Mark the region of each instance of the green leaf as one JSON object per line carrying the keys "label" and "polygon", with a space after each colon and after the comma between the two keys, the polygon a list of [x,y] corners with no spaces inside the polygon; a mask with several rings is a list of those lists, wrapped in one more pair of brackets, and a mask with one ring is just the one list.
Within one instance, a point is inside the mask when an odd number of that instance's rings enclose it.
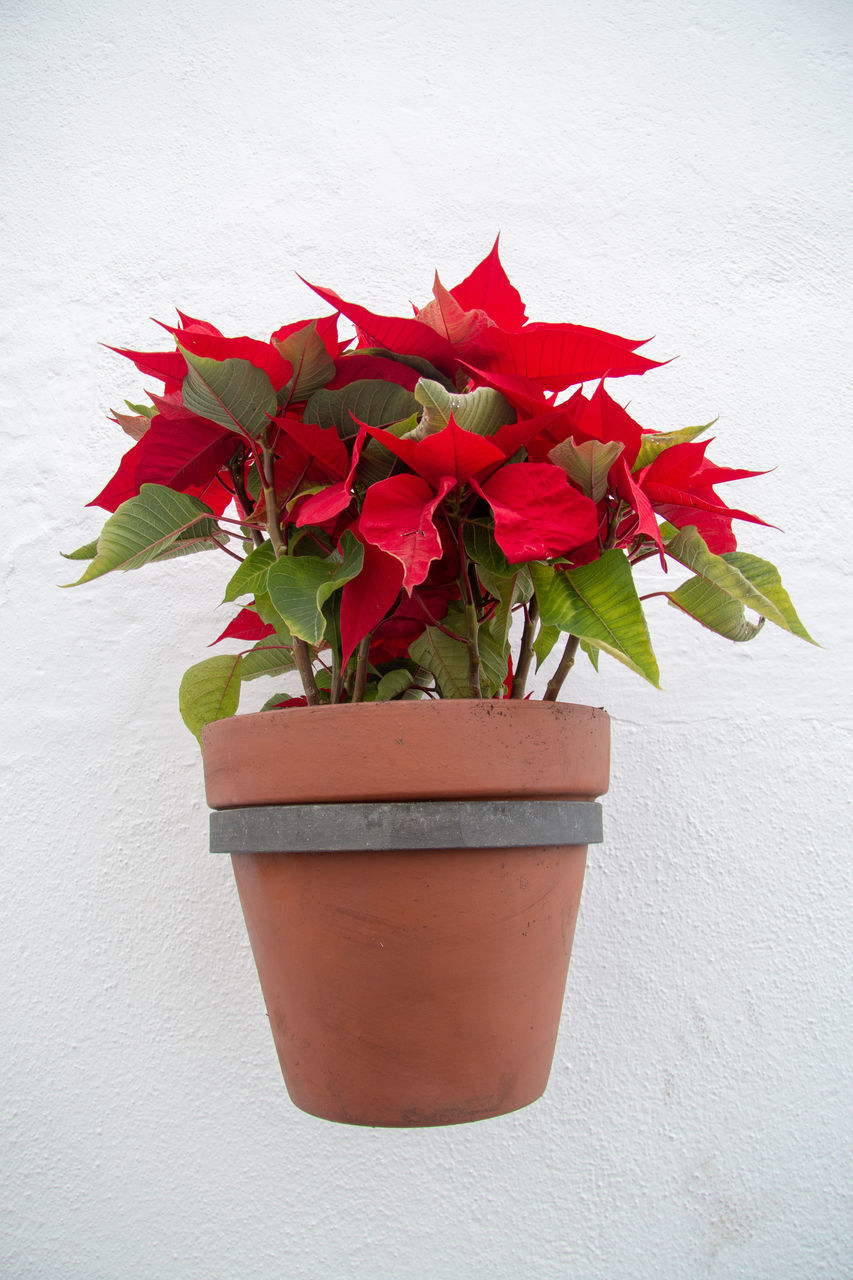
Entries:
{"label": "green leaf", "polygon": [[447,425],[451,414],[459,427],[475,434],[486,436],[493,434],[500,426],[516,421],[516,412],[500,392],[488,387],[480,387],[468,393],[450,393],[441,383],[422,377],[415,388],[414,395],[418,402],[424,406],[425,411],[421,421],[421,434],[426,435],[439,431]]}
{"label": "green leaf", "polygon": [[[409,646],[409,654],[412,660],[433,675],[443,696],[447,698],[469,698],[471,694],[469,675],[469,651],[466,643],[447,634],[436,627],[429,627]],[[482,624],[478,631],[478,643],[481,666],[480,679],[482,693],[486,697],[492,696],[504,685],[508,674],[508,649],[496,640]],[[443,621],[449,629],[461,635],[465,626],[464,612],[453,608]]]}
{"label": "green leaf", "polygon": [[429,627],[409,646],[409,654],[416,663],[432,674],[443,697],[448,698],[471,698],[468,647],[465,643],[454,639],[435,627]]}
{"label": "green leaf", "polygon": [[152,419],[158,411],[155,405],[142,405],[133,403],[125,400],[125,405],[134,413]]}
{"label": "green leaf", "polygon": [[97,552],[98,542],[98,538],[84,545],[70,553],[59,553],[65,558],[71,560],[90,560],[94,558]]}
{"label": "green leaf", "polygon": [[[757,557],[740,552],[727,553],[721,556],[712,553],[694,526],[688,526],[666,541],[665,548],[667,554],[689,569],[707,586],[755,612],[810,643],[815,643],[801,623],[773,565]],[[684,608],[687,599],[692,607],[684,610],[696,616],[692,610],[697,604],[711,617],[718,618],[726,629],[720,633],[734,639],[752,638],[743,631],[753,624],[737,622],[738,614],[724,607],[723,602],[715,603],[713,595],[690,584],[695,580],[690,580],[676,591],[667,595],[678,606]],[[699,616],[699,620],[716,631],[717,627]]]}
{"label": "green leaf", "polygon": [[533,647],[537,671],[551,652],[562,634],[560,628],[556,626],[541,625],[534,640]]}
{"label": "green leaf", "polygon": [[262,676],[276,676],[293,670],[295,666],[292,648],[292,637],[286,633],[276,633],[257,642],[249,652],[243,655],[242,676],[243,681],[252,680]]}
{"label": "green leaf", "polygon": [[189,668],[182,678],[179,691],[180,712],[185,724],[200,742],[202,729],[205,724],[235,715],[239,703],[242,663],[240,655],[221,655],[209,658]]}
{"label": "green leaf", "polygon": [[659,673],[641,604],[637,595],[630,564],[624,552],[615,548],[604,552],[598,560],[565,572],[556,571],[541,563],[530,564],[543,624],[557,627],[610,654],[659,688]]}
{"label": "green leaf", "polygon": [[599,662],[600,652],[596,647],[586,642],[582,641],[580,647],[586,655],[597,673],[599,670]]}
{"label": "green leaf", "polygon": [[335,426],[342,438],[347,439],[358,433],[353,418],[373,426],[384,426],[409,417],[418,411],[418,403],[410,392],[398,385],[378,380],[361,379],[335,390],[323,389],[312,394],[305,407],[304,420],[324,427]]}
{"label": "green leaf", "polygon": [[768,614],[764,616],[798,637],[814,645],[819,645],[809,634],[801,622],[782,583],[778,570],[769,562],[744,552],[736,551],[724,554],[721,558],[733,566],[768,600],[773,604],[781,620]]}
{"label": "green leaf", "polygon": [[393,699],[400,696],[414,684],[414,676],[410,670],[403,668],[395,668],[382,676],[377,685],[377,699],[383,701]]}
{"label": "green leaf", "polygon": [[615,440],[607,443],[594,440],[587,441],[576,444],[570,437],[550,450],[548,456],[550,460],[565,470],[571,480],[577,484],[586,495],[598,503],[607,491],[609,470],[624,448],[624,444]]}
{"label": "green leaf", "polygon": [[335,376],[335,363],[318,333],[316,320],[313,320],[281,341],[273,339],[272,344],[293,368],[293,376],[280,396],[281,402],[306,400],[312,393],[323,387]]}
{"label": "green leaf", "polygon": [[687,427],[667,433],[651,433],[642,435],[640,450],[631,471],[636,472],[648,465],[658,456],[667,449],[675,445],[691,441],[712,427],[718,419],[714,419],[707,424]]}
{"label": "green leaf", "polygon": [[97,553],[80,579],[64,586],[78,585],[116,569],[127,571],[143,565],[218,546],[225,539],[209,507],[198,499],[156,484],[143,484],[140,494],[125,501],[106,522],[97,543]]}
{"label": "green leaf", "polygon": [[267,591],[274,607],[284,620],[291,633],[313,645],[318,645],[325,635],[326,621],[323,615],[323,606],[332,594],[361,572],[365,548],[349,530],[342,537],[343,555],[337,551],[326,558],[311,556],[281,556],[269,569],[267,579]]}
{"label": "green leaf", "polygon": [[763,616],[756,625],[746,618],[744,605],[736,599],[699,577],[693,577],[672,593],[665,593],[670,603],[698,621],[707,628],[732,641],[743,642],[753,639],[758,633],[764,621]]}
{"label": "green leaf", "polygon": [[278,409],[276,392],[266,372],[244,359],[233,358],[221,361],[199,356],[178,346],[187,362],[188,370],[183,383],[183,403],[190,411],[208,419],[232,431],[254,437],[260,436],[269,425],[270,417],[275,415]]}
{"label": "green leaf", "polygon": [[242,596],[253,596],[265,589],[267,574],[271,566],[275,561],[275,553],[271,541],[265,541],[247,556],[227,584],[223,602],[231,602]]}
{"label": "green leaf", "polygon": [[383,357],[405,365],[415,370],[423,376],[435,380],[451,391],[455,391],[455,387],[451,379],[442,373],[429,361],[423,357],[395,352],[385,348],[358,348],[355,352],[349,353],[343,357],[344,362],[349,354],[360,356],[369,355]]}

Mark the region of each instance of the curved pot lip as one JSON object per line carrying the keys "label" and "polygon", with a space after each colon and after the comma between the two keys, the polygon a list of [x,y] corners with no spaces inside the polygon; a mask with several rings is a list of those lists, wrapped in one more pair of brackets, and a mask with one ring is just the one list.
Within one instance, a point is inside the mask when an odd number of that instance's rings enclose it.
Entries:
{"label": "curved pot lip", "polygon": [[609,721],[609,715],[605,708],[576,703],[527,699],[423,699],[380,701],[276,709],[242,714],[208,723],[203,730],[203,742],[233,730],[237,725],[240,732],[249,731],[253,726],[277,722],[297,726],[321,717],[328,723],[331,719],[364,715],[377,719],[384,717],[397,720],[402,717],[414,720],[429,716],[446,718],[459,717],[501,718],[505,716],[520,719],[589,716]]}
{"label": "curved pot lip", "polygon": [[204,728],[202,747],[208,805],[216,809],[299,803],[471,798],[521,799],[534,797],[591,800],[608,790],[610,718],[602,709],[572,703],[461,699],[328,705],[259,712],[213,722]]}

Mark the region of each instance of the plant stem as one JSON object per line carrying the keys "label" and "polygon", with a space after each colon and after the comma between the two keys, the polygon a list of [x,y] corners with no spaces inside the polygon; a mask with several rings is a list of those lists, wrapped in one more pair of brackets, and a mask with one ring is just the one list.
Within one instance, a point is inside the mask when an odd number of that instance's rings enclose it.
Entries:
{"label": "plant stem", "polygon": [[217,543],[221,550],[233,558],[235,558],[239,563],[243,563],[243,557],[226,546],[222,543]]}
{"label": "plant stem", "polygon": [[542,701],[556,701],[563,684],[574,663],[580,640],[579,636],[570,635],[559,663],[553,675],[546,688]]}
{"label": "plant stem", "polygon": [[272,452],[268,445],[262,443],[262,484],[266,510],[267,528],[270,540],[273,546],[276,558],[280,557],[285,549],[281,536],[280,521],[280,515],[275,493]]}
{"label": "plant stem", "polygon": [[534,652],[533,645],[537,628],[538,614],[538,604],[534,595],[526,607],[525,612],[525,620],[521,639],[517,666],[513,676],[511,699],[520,700],[524,698],[526,682]]}
{"label": "plant stem", "polygon": [[481,660],[479,650],[479,620],[469,573],[469,562],[465,552],[461,521],[457,520],[457,524],[454,533],[458,549],[460,570],[459,577],[459,584],[465,604],[466,634],[465,639],[468,651],[468,672],[470,696],[475,699],[482,699],[481,672]]}
{"label": "plant stem", "polygon": [[294,660],[303,688],[308,706],[318,705],[321,700],[314,677],[313,667],[307,642],[293,635],[292,642]]}
{"label": "plant stem", "polygon": [[[242,448],[234,456],[229,464],[229,469],[235,488],[238,508],[242,516],[247,518],[253,507],[245,488],[242,473],[245,453]],[[250,532],[253,543],[256,547],[261,546],[264,540],[260,530],[255,527],[251,527]]]}
{"label": "plant stem", "polygon": [[467,630],[467,642],[469,666],[469,686],[472,699],[479,699],[483,697],[480,677],[481,665],[479,650],[479,622],[476,607],[472,601],[466,604],[465,611]]}
{"label": "plant stem", "polygon": [[369,651],[372,636],[369,632],[361,641],[358,648],[356,670],[351,699],[352,703],[358,703],[363,701],[367,680]]}
{"label": "plant stem", "polygon": [[342,673],[338,653],[333,648],[332,657],[332,676],[330,690],[330,704],[336,704],[341,701],[342,681]]}
{"label": "plant stem", "polygon": [[[281,536],[280,515],[275,493],[272,451],[268,444],[261,442],[261,476],[266,509],[267,529],[277,560],[286,552]],[[307,642],[293,635],[293,649],[294,661],[301,681],[308,706],[318,705],[321,700],[314,676],[312,660]]]}

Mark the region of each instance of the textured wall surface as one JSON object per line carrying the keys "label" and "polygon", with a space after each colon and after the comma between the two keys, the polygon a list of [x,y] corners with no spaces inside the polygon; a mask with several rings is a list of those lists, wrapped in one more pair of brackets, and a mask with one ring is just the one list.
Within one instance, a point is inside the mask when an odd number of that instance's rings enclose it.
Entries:
{"label": "textured wall surface", "polygon": [[[3,6],[2,457],[3,800],[0,1274],[13,1280],[554,1280],[838,1280],[853,1275],[850,946],[851,538],[850,7],[841,1],[542,0],[530,18],[517,3],[269,0],[199,4],[8,0]],[[345,1129],[308,1118],[290,1106],[277,1067],[227,860],[208,855],[198,750],[176,715],[177,681],[223,624],[214,609],[227,568],[201,557],[60,592],[71,567],[57,557],[96,534],[100,515],[83,507],[111,474],[127,441],[105,415],[145,382],[98,342],[149,349],[175,306],[256,337],[316,309],[295,271],[383,310],[426,301],[435,265],[451,286],[486,253],[499,229],[504,261],[533,315],[654,337],[653,354],[677,361],[617,390],[644,424],[667,429],[720,416],[715,460],[771,473],[728,490],[730,499],[782,529],[749,527],[743,545],[775,562],[821,650],[767,627],[751,646],[730,646],[653,600],[648,607],[665,689],[658,693],[605,657],[600,676],[579,667],[567,696],[607,707],[614,717],[614,765],[604,844],[592,852],[554,1070],[546,1099],[524,1112],[474,1126],[424,1132]]]}

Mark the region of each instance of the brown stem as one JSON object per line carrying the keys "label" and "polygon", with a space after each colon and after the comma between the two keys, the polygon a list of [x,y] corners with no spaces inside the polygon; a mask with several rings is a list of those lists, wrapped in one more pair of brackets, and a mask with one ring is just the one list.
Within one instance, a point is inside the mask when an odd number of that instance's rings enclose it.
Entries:
{"label": "brown stem", "polygon": [[312,661],[307,643],[303,640],[293,636],[293,652],[295,664],[301,681],[308,706],[318,705],[321,700],[314,677]]}
{"label": "brown stem", "polygon": [[360,642],[357,653],[357,660],[355,677],[353,685],[351,701],[357,703],[363,701],[367,680],[371,634],[369,633]]}
{"label": "brown stem", "polygon": [[534,652],[533,646],[536,633],[538,617],[538,604],[534,595],[525,609],[525,621],[521,639],[517,666],[513,676],[511,699],[520,700],[524,698],[526,684]]}
{"label": "brown stem", "polygon": [[336,704],[341,701],[342,683],[342,673],[339,658],[337,651],[333,650],[332,655],[332,675],[330,689],[330,704]]}
{"label": "brown stem", "polygon": [[268,445],[262,442],[261,446],[262,464],[262,485],[266,511],[267,530],[277,559],[283,554],[285,549],[281,536],[280,515],[275,493],[274,481],[273,458],[272,452]]}
{"label": "brown stem", "polygon": [[[238,510],[243,517],[247,517],[254,507],[245,488],[242,474],[245,455],[245,451],[241,448],[234,456],[229,463],[229,469],[236,493]],[[256,547],[261,546],[264,540],[260,530],[253,526],[250,529],[251,538]]]}
{"label": "brown stem", "polygon": [[243,562],[243,557],[226,546],[225,544],[217,542],[217,545],[227,554],[241,563]]}
{"label": "brown stem", "polygon": [[566,678],[574,663],[580,639],[577,635],[571,635],[568,639],[561,659],[553,675],[546,688],[542,701],[555,701]]}
{"label": "brown stem", "polygon": [[466,639],[468,654],[468,675],[470,695],[474,699],[482,699],[481,672],[481,660],[479,650],[479,620],[468,569],[468,560],[465,552],[461,526],[458,522],[455,534],[460,562],[459,583],[462,595],[465,601]]}
{"label": "brown stem", "polygon": [[[277,560],[285,553],[280,526],[280,515],[274,488],[273,459],[272,451],[268,445],[261,441],[262,481],[265,502],[268,534]],[[312,660],[308,644],[303,640],[293,635],[293,652],[295,664],[300,677],[308,706],[318,705],[321,700],[314,676]]]}

